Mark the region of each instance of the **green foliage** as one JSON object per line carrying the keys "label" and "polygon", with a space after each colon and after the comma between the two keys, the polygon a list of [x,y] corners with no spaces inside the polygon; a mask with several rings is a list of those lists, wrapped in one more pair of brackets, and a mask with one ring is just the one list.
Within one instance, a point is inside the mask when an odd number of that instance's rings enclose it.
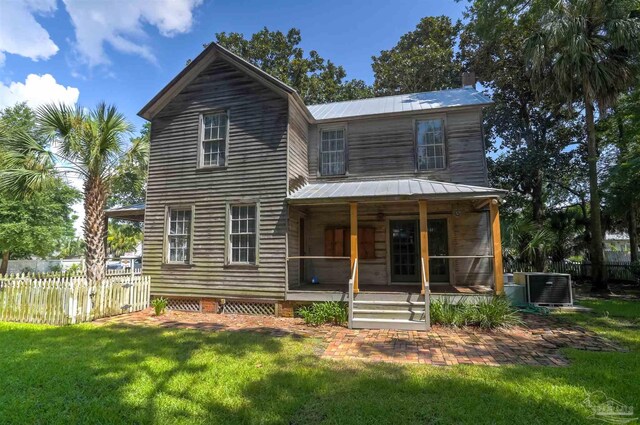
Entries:
{"label": "green foliage", "polygon": [[154,308],[154,312],[156,316],[160,316],[160,315],[164,314],[166,308],[168,304],[168,300],[166,298],[160,297],[158,298],[154,298],[151,302],[152,307]]}
{"label": "green foliage", "polygon": [[59,247],[58,258],[71,258],[78,257],[82,256],[85,250],[85,244],[83,240],[72,235],[67,237],[63,238]]}
{"label": "green foliage", "polygon": [[64,240],[74,234],[74,218],[71,206],[79,199],[79,193],[59,180],[57,186],[49,186],[23,199],[7,197],[0,197],[0,252],[9,252],[15,258],[35,256],[44,257],[48,256],[56,251]]}
{"label": "green foliage", "polygon": [[109,199],[107,203],[108,207],[133,205],[134,204],[145,203],[150,143],[150,139],[151,123],[145,123],[139,136],[131,139],[131,148],[128,155],[125,155],[118,165],[111,187],[111,191]]}
{"label": "green foliage", "polygon": [[82,271],[82,267],[80,264],[74,263],[65,271],[68,274],[76,274],[81,272]]}
{"label": "green foliage", "polygon": [[116,221],[112,221],[109,226],[107,240],[110,253],[116,256],[121,256],[128,252],[134,251],[142,241],[143,237],[143,232],[138,226],[128,223],[120,223]]}
{"label": "green foliage", "polygon": [[511,305],[507,297],[497,296],[487,300],[483,300],[476,304],[472,303],[462,302],[454,304],[446,300],[445,301],[435,300],[431,302],[430,309],[431,323],[456,327],[467,326],[477,326],[484,329],[492,329],[500,327],[508,327],[521,324],[522,322],[517,312]]}
{"label": "green foliage", "polygon": [[297,310],[297,314],[304,319],[305,323],[313,326],[317,326],[328,323],[336,325],[344,325],[348,319],[348,313],[345,303],[335,302],[326,302],[314,303],[309,306],[305,306]]}
{"label": "green foliage", "polygon": [[307,56],[300,46],[301,40],[300,29],[291,28],[286,34],[280,31],[271,31],[266,27],[246,39],[243,34],[234,32],[228,33],[223,32],[215,34],[217,43],[228,49],[296,90],[307,104],[323,103],[369,97],[373,95],[372,90],[361,80],[354,80],[344,81],[346,73],[343,67],[321,57],[316,50],[310,50]]}
{"label": "green foliage", "polygon": [[437,90],[461,86],[461,66],[459,58],[453,53],[458,34],[462,26],[459,22],[452,24],[451,19],[446,16],[422,18],[415,30],[403,35],[393,49],[381,51],[379,56],[372,56],[373,62],[372,66],[375,76],[374,88],[377,95],[389,95]]}
{"label": "green foliage", "polygon": [[62,265],[58,263],[53,265],[49,268],[49,272],[54,273],[61,273],[63,270]]}

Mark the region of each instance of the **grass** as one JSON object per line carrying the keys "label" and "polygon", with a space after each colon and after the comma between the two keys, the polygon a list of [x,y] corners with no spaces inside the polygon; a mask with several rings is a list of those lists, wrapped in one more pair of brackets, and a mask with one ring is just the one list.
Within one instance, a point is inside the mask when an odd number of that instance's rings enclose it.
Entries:
{"label": "grass", "polygon": [[611,311],[634,311],[638,303],[619,308],[608,302],[600,303],[611,314],[562,313],[559,317],[588,327],[620,341],[632,349],[627,353],[608,353],[565,350],[572,364],[563,368],[521,366],[499,367],[464,366],[440,367],[321,360],[316,356],[318,341],[290,337],[278,338],[247,332],[206,332],[155,328],[81,325],[64,327],[0,323],[0,424],[46,423],[131,424],[362,424],[409,423],[432,424],[507,424],[527,422],[533,424],[572,424],[593,423],[583,402],[586,396],[599,391],[640,411],[640,328],[627,317],[617,317]]}

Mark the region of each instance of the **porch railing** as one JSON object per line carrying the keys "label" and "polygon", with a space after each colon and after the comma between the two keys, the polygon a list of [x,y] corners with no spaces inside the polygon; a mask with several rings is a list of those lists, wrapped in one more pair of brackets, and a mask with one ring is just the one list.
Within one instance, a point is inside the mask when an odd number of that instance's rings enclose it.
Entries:
{"label": "porch railing", "polygon": [[425,262],[423,257],[421,257],[421,275],[424,297],[424,301],[425,305],[424,310],[426,327],[426,331],[430,329],[430,292],[429,283],[427,279],[425,266]]}
{"label": "porch railing", "polygon": [[353,267],[351,276],[348,283],[349,284],[348,303],[348,327],[352,329],[353,315],[354,291],[354,286],[357,273],[358,265],[358,260],[356,257]]}

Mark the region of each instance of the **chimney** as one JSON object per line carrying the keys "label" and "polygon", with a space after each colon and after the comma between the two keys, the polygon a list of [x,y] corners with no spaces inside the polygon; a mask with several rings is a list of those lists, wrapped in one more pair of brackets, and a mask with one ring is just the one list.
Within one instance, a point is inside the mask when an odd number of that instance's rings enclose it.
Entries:
{"label": "chimney", "polygon": [[466,71],[462,73],[462,87],[465,88],[469,87],[475,89],[476,85],[476,82],[475,73],[471,71]]}

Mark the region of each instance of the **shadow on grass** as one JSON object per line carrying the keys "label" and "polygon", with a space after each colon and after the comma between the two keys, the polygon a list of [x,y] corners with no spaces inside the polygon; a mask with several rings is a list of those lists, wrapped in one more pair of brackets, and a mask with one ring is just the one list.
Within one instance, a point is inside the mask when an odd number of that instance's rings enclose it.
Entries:
{"label": "shadow on grass", "polygon": [[[603,353],[582,353],[588,357],[576,359],[583,371],[572,373],[570,368],[490,367],[433,367],[320,360],[314,353],[314,342],[287,337],[281,338],[250,332],[205,332],[144,327],[107,326],[99,327],[88,325],[60,328],[0,323],[0,423],[93,423],[164,423],[297,424],[335,423],[517,423],[533,417],[539,423],[583,423],[588,415],[581,403],[586,393],[602,389],[602,376],[590,381],[587,365]],[[620,366],[612,365],[602,374],[621,374]],[[611,381],[605,390],[617,385]]]}

